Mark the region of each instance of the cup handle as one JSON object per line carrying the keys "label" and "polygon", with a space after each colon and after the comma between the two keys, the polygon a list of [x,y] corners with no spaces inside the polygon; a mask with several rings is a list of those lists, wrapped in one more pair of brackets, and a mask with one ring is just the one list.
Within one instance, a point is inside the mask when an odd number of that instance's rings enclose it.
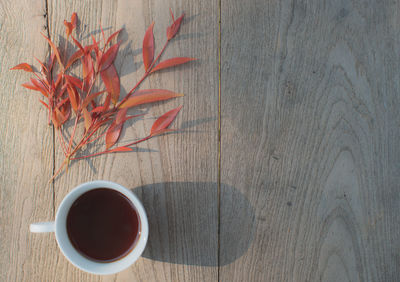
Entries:
{"label": "cup handle", "polygon": [[42,222],[34,223],[30,224],[30,232],[35,233],[42,233],[51,232],[55,232],[55,222],[53,221],[51,222]]}

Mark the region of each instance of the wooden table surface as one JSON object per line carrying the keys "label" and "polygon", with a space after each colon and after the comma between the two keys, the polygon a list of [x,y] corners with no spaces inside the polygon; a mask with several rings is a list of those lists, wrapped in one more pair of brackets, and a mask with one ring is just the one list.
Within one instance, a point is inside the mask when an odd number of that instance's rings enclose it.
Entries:
{"label": "wooden table surface", "polygon": [[[255,0],[151,1],[127,0],[104,1],[1,0],[0,8],[0,281],[400,281],[400,227],[399,220],[400,142],[400,5],[399,1],[379,0],[354,1],[348,0]],[[76,11],[82,23],[78,28],[81,40],[89,40],[90,30],[99,38],[98,26],[101,21],[107,35],[123,26],[121,50],[116,62],[124,94],[143,74],[141,53],[142,39],[147,26],[154,20],[156,41],[160,43],[165,39],[165,27],[170,24],[169,7],[177,14],[187,13],[179,35],[167,50],[164,57],[187,56],[199,58],[198,62],[152,76],[142,87],[163,88],[185,93],[186,97],[155,105],[149,111],[150,118],[127,128],[124,139],[135,138],[148,132],[154,117],[182,103],[184,107],[174,124],[186,132],[154,138],[140,146],[140,152],[106,155],[73,164],[68,172],[49,185],[48,180],[63,158],[52,128],[46,125],[46,113],[37,100],[38,95],[19,86],[30,78],[22,72],[10,72],[9,68],[23,61],[35,64],[33,56],[43,59],[48,55],[48,47],[40,32],[49,33],[57,43],[64,34],[63,21]],[[143,202],[149,216],[150,236],[144,255],[132,266],[119,274],[101,277],[85,273],[72,266],[58,250],[54,234],[30,234],[29,223],[40,221],[52,221],[63,197],[79,183],[97,179],[115,181],[133,190]]]}

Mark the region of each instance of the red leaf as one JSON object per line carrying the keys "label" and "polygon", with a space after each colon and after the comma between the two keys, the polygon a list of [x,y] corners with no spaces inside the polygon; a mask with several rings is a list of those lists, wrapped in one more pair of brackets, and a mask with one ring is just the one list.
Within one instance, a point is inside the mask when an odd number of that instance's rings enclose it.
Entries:
{"label": "red leaf", "polygon": [[47,104],[47,102],[46,104],[43,100],[39,99],[39,102],[43,104],[47,109],[51,109],[50,108]]}
{"label": "red leaf", "polygon": [[52,119],[53,125],[57,128],[59,128],[61,124],[59,120],[58,119],[56,112],[57,111],[53,111],[51,117],[51,121]]}
{"label": "red leaf", "polygon": [[65,20],[64,19],[64,24],[66,27],[66,31],[67,39],[71,34],[73,30],[74,30],[76,26],[77,16],[75,12],[74,12],[71,17],[71,22],[69,22]]}
{"label": "red leaf", "polygon": [[61,109],[55,108],[52,113],[51,119],[55,127],[58,128],[64,123],[68,120],[69,116],[69,112],[67,111],[64,112],[64,113],[59,110]]}
{"label": "red leaf", "polygon": [[100,71],[102,71],[106,69],[112,64],[118,53],[120,43],[117,43],[113,45],[102,55],[102,56],[99,63],[99,67]]}
{"label": "red leaf", "polygon": [[191,61],[196,60],[196,58],[182,57],[177,57],[175,58],[168,59],[166,60],[161,62],[152,69],[151,73],[155,72],[156,71],[183,64]]}
{"label": "red leaf", "polygon": [[106,44],[107,46],[109,42],[110,43],[117,35],[118,37],[118,34],[123,30],[121,29],[115,32],[111,35],[110,36],[107,40]]}
{"label": "red leaf", "polygon": [[39,80],[31,78],[31,83],[37,87],[38,91],[39,91],[46,97],[50,96],[48,95],[48,91],[43,82]]}
{"label": "red leaf", "polygon": [[120,109],[117,114],[116,117],[115,121],[117,125],[118,124],[123,123],[126,117],[127,112],[127,108],[123,108],[125,109]]}
{"label": "red leaf", "polygon": [[79,107],[79,97],[77,92],[74,86],[70,84],[69,83],[67,89],[69,97],[69,98],[71,105],[75,112],[77,112]]}
{"label": "red leaf", "polygon": [[70,57],[68,61],[65,69],[68,69],[75,61],[83,56],[84,52],[81,50],[76,51],[74,54],[73,53]]}
{"label": "red leaf", "polygon": [[75,77],[70,76],[65,74],[64,77],[71,83],[78,88],[81,89],[83,88],[83,84],[81,80]]}
{"label": "red leaf", "polygon": [[172,21],[173,19],[173,24],[167,28],[167,36],[168,40],[170,40],[176,35],[179,30],[181,24],[184,17],[184,14],[183,14],[176,20],[175,21],[172,13],[171,11]]}
{"label": "red leaf", "polygon": [[103,70],[100,74],[103,81],[106,87],[107,91],[111,96],[111,99],[114,105],[118,102],[119,97],[120,93],[120,82],[117,71],[116,70],[113,64],[111,64],[107,69]]}
{"label": "red leaf", "polygon": [[77,19],[77,15],[75,11],[71,16],[71,23],[74,28],[76,27]]}
{"label": "red leaf", "polygon": [[120,147],[118,147],[114,149],[107,151],[107,153],[118,152],[125,152],[134,151],[131,148],[122,146]]}
{"label": "red leaf", "polygon": [[182,106],[179,106],[179,107],[172,110],[166,113],[157,119],[154,123],[151,129],[150,134],[152,136],[159,134],[169,126],[175,118],[179,112],[181,110]]}
{"label": "red leaf", "polygon": [[98,106],[100,107],[97,107],[90,111],[93,113],[98,113],[103,111],[103,106]]}
{"label": "red leaf", "polygon": [[69,97],[67,97],[65,98],[58,103],[57,104],[57,108],[59,108],[64,105],[68,100],[69,102]]}
{"label": "red leaf", "polygon": [[41,66],[41,70],[42,74],[44,69],[45,72],[48,72],[48,70],[44,64],[38,59],[35,57],[34,57],[39,63]]}
{"label": "red leaf", "polygon": [[57,59],[61,67],[63,68],[63,66],[59,52],[57,48],[53,42],[42,33],[41,33],[43,37],[47,40],[53,51],[54,52]]}
{"label": "red leaf", "polygon": [[73,26],[69,21],[68,23],[65,19],[64,22],[64,24],[66,28],[66,32],[67,38],[70,36],[73,30]]}
{"label": "red leaf", "polygon": [[107,111],[110,105],[111,98],[111,94],[108,94],[105,100],[103,107],[103,112]]}
{"label": "red leaf", "polygon": [[35,91],[39,91],[41,90],[32,83],[33,82],[27,82],[29,83],[25,83],[20,86],[22,86],[28,89],[35,90]]}
{"label": "red leaf", "polygon": [[107,131],[106,134],[106,148],[107,150],[115,144],[118,140],[120,136],[122,128],[123,128],[123,123],[117,124],[116,125],[115,120],[110,126]]}
{"label": "red leaf", "polygon": [[19,64],[10,69],[11,70],[23,70],[27,72],[33,72],[33,70],[31,66],[29,64],[25,63],[20,63],[22,64]]}
{"label": "red leaf", "polygon": [[90,114],[86,108],[82,108],[82,109],[84,120],[85,128],[87,132],[92,124],[92,118]]}
{"label": "red leaf", "polygon": [[60,72],[57,76],[56,80],[54,84],[54,88],[57,88],[58,87],[60,83],[62,78],[62,74]]}
{"label": "red leaf", "polygon": [[84,100],[82,104],[82,108],[86,108],[89,104],[91,102],[98,96],[104,93],[106,91],[100,91],[102,92],[93,93],[87,96]]}
{"label": "red leaf", "polygon": [[77,40],[72,36],[71,36],[75,44],[75,46],[76,44],[78,48],[83,52],[85,51],[83,47],[78,40]]}
{"label": "red leaf", "polygon": [[143,42],[143,50],[142,48],[143,56],[143,60],[146,72],[148,70],[153,61],[154,57],[154,39],[153,30],[154,22],[153,22],[146,31]]}
{"label": "red leaf", "polygon": [[85,54],[82,58],[81,60],[82,62],[82,72],[84,79],[84,90],[87,91],[94,75],[94,71],[93,62],[92,58],[90,54],[85,52]]}
{"label": "red leaf", "polygon": [[67,103],[63,104],[60,108],[60,112],[62,113],[63,117],[63,119],[59,121],[62,123],[60,124],[64,124],[69,118],[71,113],[71,107],[70,103]]}
{"label": "red leaf", "polygon": [[173,92],[168,90],[160,89],[149,89],[147,90],[140,90],[136,91],[134,95],[127,99],[120,107],[123,108],[127,108],[137,106],[143,104],[149,103],[166,100],[177,97],[185,96],[182,94]]}

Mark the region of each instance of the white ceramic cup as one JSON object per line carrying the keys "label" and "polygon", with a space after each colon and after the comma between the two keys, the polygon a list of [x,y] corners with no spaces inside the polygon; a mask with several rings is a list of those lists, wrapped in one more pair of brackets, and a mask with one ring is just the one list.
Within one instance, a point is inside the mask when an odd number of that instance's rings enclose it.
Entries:
{"label": "white ceramic cup", "polygon": [[[128,189],[116,183],[107,181],[98,180],[84,183],[76,187],[64,198],[59,207],[54,222],[44,222],[34,223],[30,225],[30,231],[35,233],[50,232],[55,232],[58,245],[65,257],[74,265],[82,270],[90,273],[103,275],[117,273],[127,268],[135,262],[140,256],[144,250],[148,239],[148,222],[146,213],[143,206],[138,198]],[[132,203],[138,213],[140,225],[140,234],[135,246],[127,255],[120,259],[110,262],[99,262],[93,261],[83,256],[75,249],[70,241],[67,233],[66,222],[67,216],[70,208],[77,198],[87,191],[102,187],[115,190],[126,196]]]}

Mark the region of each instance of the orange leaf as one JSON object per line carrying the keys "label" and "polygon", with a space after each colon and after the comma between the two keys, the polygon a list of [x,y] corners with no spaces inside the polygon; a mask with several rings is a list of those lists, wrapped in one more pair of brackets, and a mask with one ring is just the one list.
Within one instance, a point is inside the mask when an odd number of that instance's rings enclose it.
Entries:
{"label": "orange leaf", "polygon": [[39,80],[31,78],[31,83],[46,97],[50,96],[48,95],[48,91],[43,82]]}
{"label": "orange leaf", "polygon": [[53,111],[51,117],[51,121],[52,119],[53,125],[57,128],[59,128],[61,124],[59,120],[58,119],[56,112],[57,111]]}
{"label": "orange leaf", "polygon": [[120,123],[124,122],[124,121],[126,117],[127,112],[127,108],[123,108],[125,109],[120,109],[117,114],[115,120],[116,124],[120,124]]}
{"label": "orange leaf", "polygon": [[74,29],[76,27],[77,19],[77,15],[75,11],[71,16],[71,23]]}
{"label": "orange leaf", "polygon": [[45,72],[48,72],[48,70],[44,64],[38,59],[35,57],[34,57],[38,62],[41,66],[41,70],[42,74],[44,69]]}
{"label": "orange leaf", "polygon": [[83,84],[81,80],[75,77],[71,76],[65,74],[64,77],[72,84],[78,88],[81,89],[83,88]]}
{"label": "orange leaf", "polygon": [[60,109],[56,108],[55,107],[55,112],[57,119],[58,123],[61,125],[66,122],[67,119],[68,121],[69,115],[70,112],[66,111],[63,111],[66,113],[63,113]]}
{"label": "orange leaf", "polygon": [[87,91],[94,75],[94,71],[93,62],[92,58],[90,54],[85,52],[85,55],[83,56],[81,60],[82,64],[82,72],[84,80],[84,90]]}
{"label": "orange leaf", "polygon": [[146,31],[143,42],[143,47],[142,51],[143,55],[143,61],[145,68],[146,72],[148,70],[152,63],[154,58],[154,39],[153,30],[154,22],[153,22]]}
{"label": "orange leaf", "polygon": [[23,70],[27,72],[33,72],[33,70],[31,66],[29,64],[25,63],[20,63],[22,64],[19,64],[10,69],[11,70]]}
{"label": "orange leaf", "polygon": [[116,70],[114,65],[112,63],[107,69],[103,70],[100,74],[108,93],[111,95],[111,99],[114,105],[118,102],[118,101],[120,93],[120,81]]}
{"label": "orange leaf", "polygon": [[66,27],[66,31],[67,39],[71,34],[73,30],[74,30],[76,26],[77,16],[75,12],[74,12],[71,17],[71,22],[69,22],[65,20],[64,19],[64,24]]}
{"label": "orange leaf", "polygon": [[82,57],[84,53],[83,52],[82,50],[80,50],[76,51],[74,54],[73,53],[70,57],[67,63],[66,68],[67,69],[78,59]]}
{"label": "orange leaf", "polygon": [[117,43],[113,45],[101,56],[101,58],[99,63],[99,67],[100,71],[102,71],[106,69],[112,64],[118,53],[120,43]]}
{"label": "orange leaf", "polygon": [[33,82],[30,82],[26,83],[20,85],[24,87],[25,87],[25,88],[37,91],[39,91],[41,90],[32,83]]}
{"label": "orange leaf", "polygon": [[91,110],[92,113],[98,113],[103,112],[103,108],[104,110],[103,106],[99,106]]}
{"label": "orange leaf", "polygon": [[114,149],[107,151],[107,153],[118,152],[125,152],[134,151],[131,148],[122,146],[120,147],[118,147]]}
{"label": "orange leaf", "polygon": [[62,63],[60,55],[58,50],[54,43],[42,33],[41,33],[43,37],[47,40],[53,51],[54,52],[57,59],[61,67],[64,68],[63,64]]}
{"label": "orange leaf", "polygon": [[120,136],[123,125],[123,123],[117,124],[116,125],[115,120],[110,126],[107,131],[106,134],[106,148],[107,150],[115,144],[118,140]]}
{"label": "orange leaf", "polygon": [[167,36],[168,40],[170,40],[176,35],[179,30],[181,23],[184,17],[184,14],[183,14],[176,20],[175,21],[172,12],[171,10],[172,21],[173,19],[173,24],[167,28]]}
{"label": "orange leaf", "polygon": [[118,147],[114,149],[108,151],[108,153],[117,152],[129,152],[134,150],[128,147],[120,146],[122,147]]}
{"label": "orange leaf", "polygon": [[159,134],[169,126],[173,121],[181,109],[183,107],[181,106],[178,107],[166,113],[157,119],[154,123],[151,129],[150,134],[152,136]]}
{"label": "orange leaf", "polygon": [[64,24],[66,28],[66,32],[67,38],[70,36],[73,30],[73,26],[69,21],[68,23],[65,19],[64,22]]}
{"label": "orange leaf", "polygon": [[58,102],[56,107],[59,108],[64,105],[68,100],[69,102],[69,97],[67,97],[65,98],[59,102]]}
{"label": "orange leaf", "polygon": [[104,93],[106,91],[100,91],[102,92],[93,93],[87,96],[84,100],[82,104],[82,108],[86,108],[89,104],[92,101],[98,96]]}
{"label": "orange leaf", "polygon": [[74,86],[70,84],[68,84],[67,89],[71,105],[75,112],[77,112],[79,107],[79,97],[77,92]]}
{"label": "orange leaf", "polygon": [[182,57],[177,57],[175,58],[168,59],[166,60],[161,62],[152,69],[151,73],[155,72],[156,71],[183,64],[191,61],[196,60],[196,58]]}
{"label": "orange leaf", "polygon": [[104,112],[108,110],[110,105],[111,100],[111,96],[109,93],[106,98],[103,106],[103,110]]}
{"label": "orange leaf", "polygon": [[136,91],[134,95],[127,99],[121,106],[121,108],[127,108],[137,106],[143,104],[149,103],[166,100],[177,97],[185,96],[182,94],[173,92],[168,90],[160,89],[149,89],[147,90],[140,90]]}
{"label": "orange leaf", "polygon": [[47,109],[51,109],[50,108],[47,104],[47,102],[46,104],[43,100],[39,99],[39,102],[43,104]]}
{"label": "orange leaf", "polygon": [[92,123],[92,118],[90,114],[86,108],[83,108],[82,110],[83,114],[85,127],[86,131],[89,130],[90,127]]}
{"label": "orange leaf", "polygon": [[83,47],[79,41],[77,40],[72,36],[71,36],[75,44],[75,46],[76,44],[78,48],[83,52],[85,51]]}
{"label": "orange leaf", "polygon": [[60,72],[57,76],[54,86],[54,88],[57,88],[58,87],[60,83],[62,78],[62,74]]}
{"label": "orange leaf", "polygon": [[121,29],[115,32],[111,35],[110,36],[107,40],[106,45],[112,41],[117,35],[118,37],[118,34],[123,30]]}

